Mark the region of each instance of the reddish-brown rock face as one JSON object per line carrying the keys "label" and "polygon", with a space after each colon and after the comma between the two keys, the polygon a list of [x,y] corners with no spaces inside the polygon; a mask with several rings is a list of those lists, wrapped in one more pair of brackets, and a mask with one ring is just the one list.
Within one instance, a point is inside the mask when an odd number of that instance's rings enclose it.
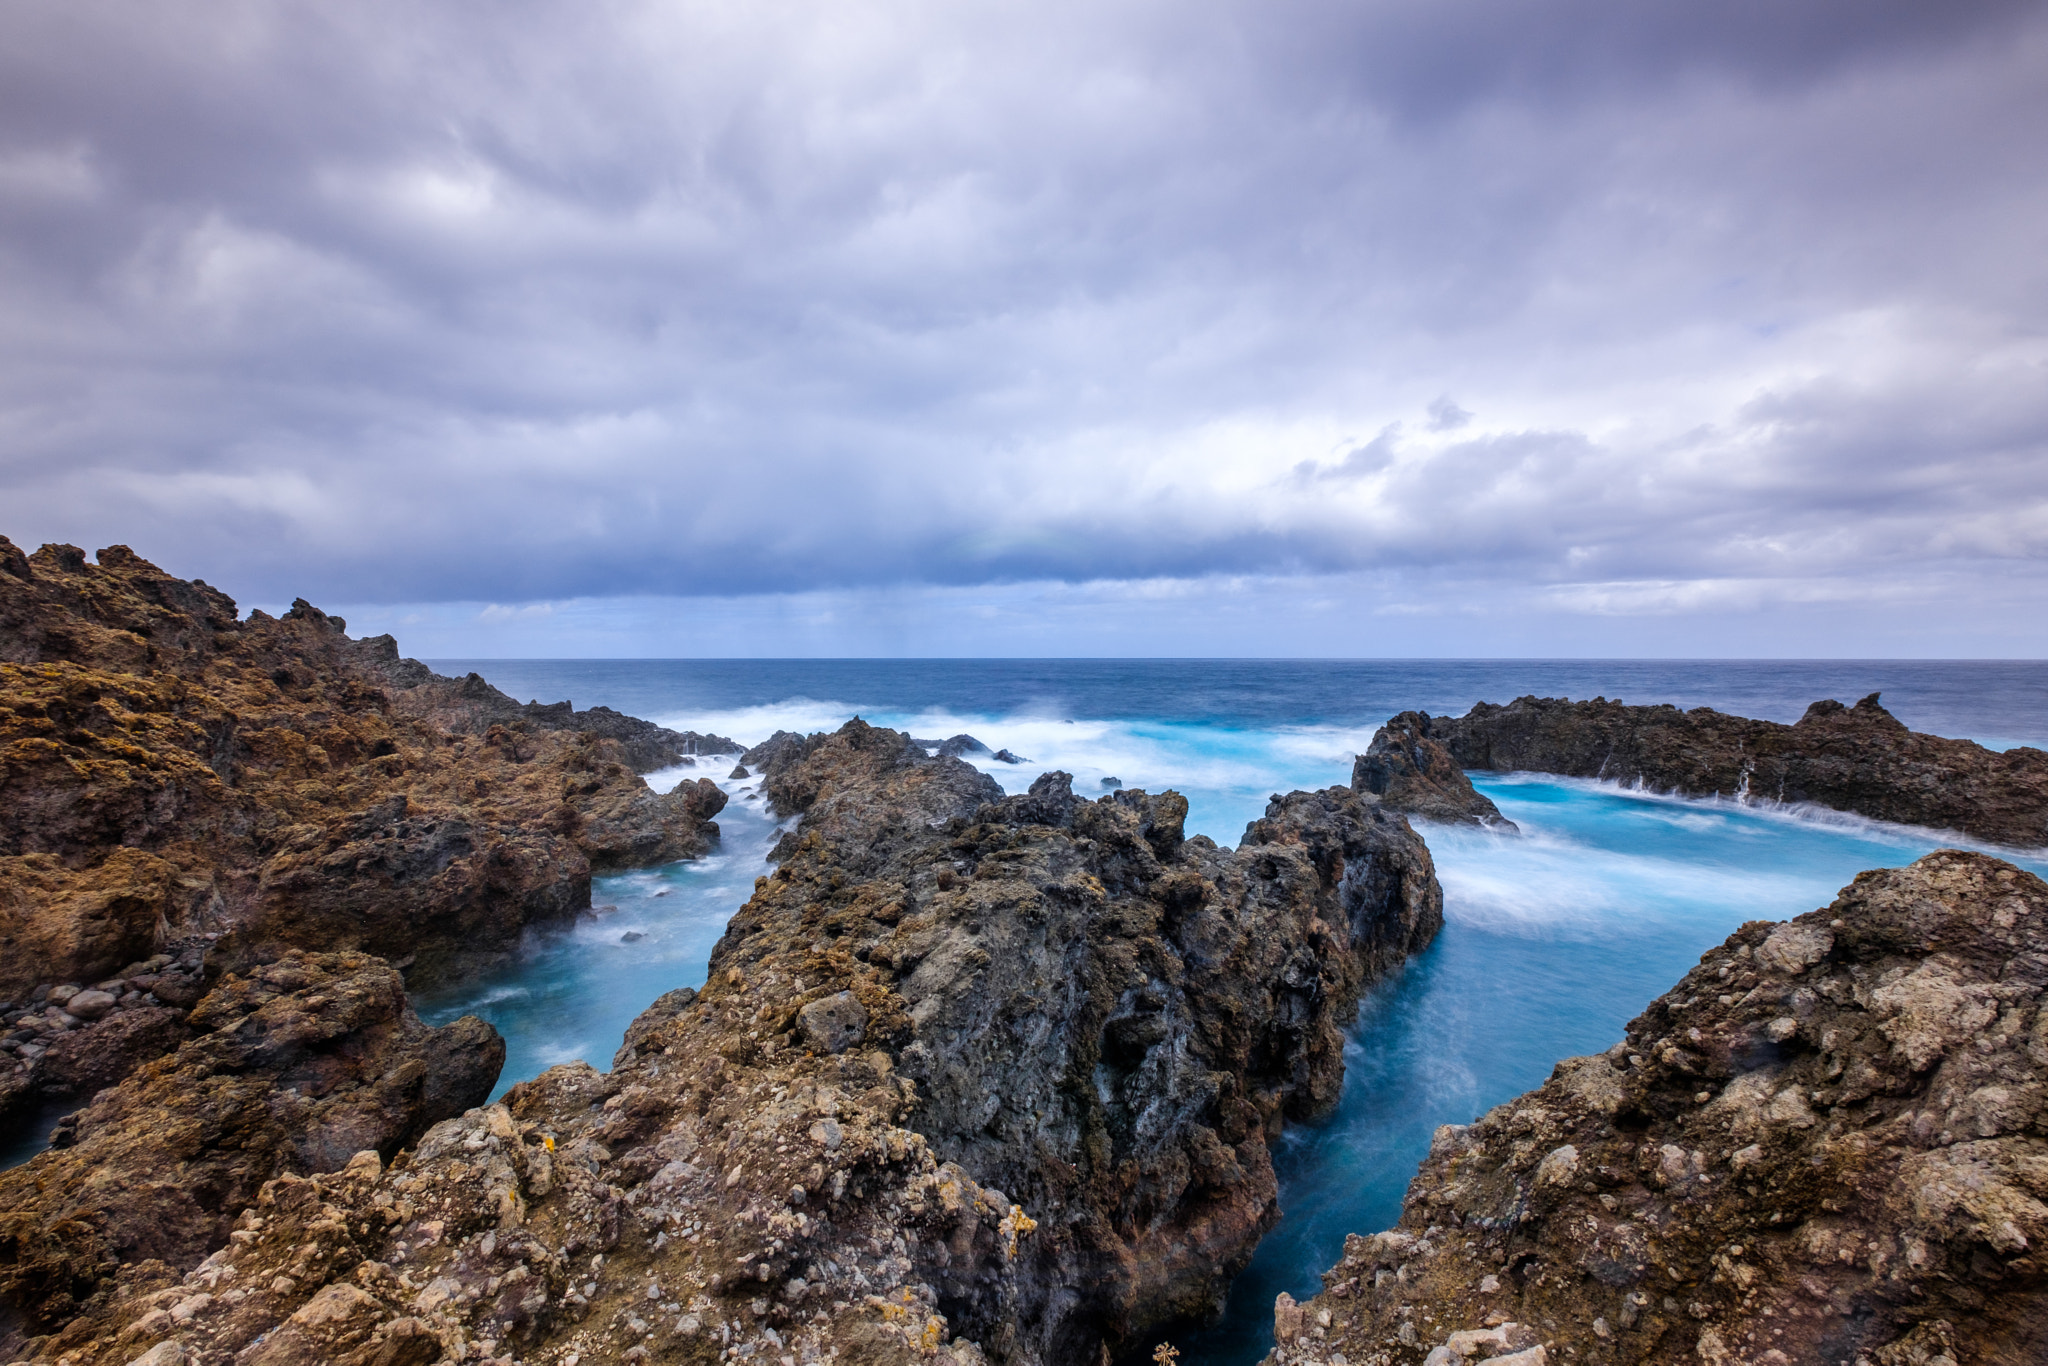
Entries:
{"label": "reddish-brown rock face", "polygon": [[0,538],[0,845],[0,1000],[50,982],[91,983],[185,935],[232,933],[249,946],[362,949],[418,962],[421,975],[443,975],[510,948],[526,925],[570,916],[587,905],[592,870],[691,856],[704,850],[724,795],[706,780],[660,796],[638,779],[631,762],[723,740],[672,734],[620,716],[517,706],[478,680],[446,680],[399,656],[390,637],[351,641],[340,622],[300,602],[286,617],[237,620],[233,601],[203,584],[177,580],[118,546],[89,563],[72,547],[48,547],[28,557]]}
{"label": "reddish-brown rock face", "polygon": [[1322,1295],[1277,1316],[1286,1333],[1268,1363],[1414,1363],[1527,1353],[1526,1362],[1718,1364],[2033,1362],[2048,1356],[2048,885],[1993,857],[1941,850],[1907,868],[1863,873],[1831,906],[1788,922],[1747,924],[1633,1023],[1610,1053],[1561,1062],[1546,1086],[1496,1108],[1474,1125],[1440,1128],[1393,1231],[1351,1238]]}
{"label": "reddish-brown rock face", "polygon": [[2048,846],[2048,753],[2024,746],[2001,754],[1971,742],[1912,732],[1882,707],[1875,693],[1848,708],[1835,701],[1815,702],[1795,726],[1733,716],[1702,708],[1684,712],[1672,706],[1629,706],[1603,699],[1577,702],[1524,696],[1505,706],[1481,703],[1458,719],[1409,713],[1421,735],[1442,745],[1466,769],[1537,771],[1614,780],[1682,794],[1814,803],[1888,821],[1959,831],[1977,838],[2019,847]]}

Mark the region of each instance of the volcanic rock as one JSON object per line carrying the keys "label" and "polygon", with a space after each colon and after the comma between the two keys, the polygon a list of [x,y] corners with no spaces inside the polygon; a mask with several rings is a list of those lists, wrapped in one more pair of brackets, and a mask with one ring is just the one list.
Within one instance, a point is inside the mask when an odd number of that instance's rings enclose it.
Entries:
{"label": "volcanic rock", "polygon": [[1993,857],[1941,850],[1904,869],[1864,872],[1828,907],[1785,923],[1748,923],[1628,1027],[1626,1039],[1604,1054],[1560,1062],[1548,1083],[1467,1125],[1440,1127],[1392,1231],[1347,1239],[1345,1255],[1267,1362],[1415,1363],[1457,1360],[1466,1332],[1499,1334],[1482,1352],[1539,1351],[1549,1362],[1712,1364],[2021,1362],[2048,1359],[2048,1009],[2048,884]]}
{"label": "volcanic rock", "polygon": [[1481,703],[1461,718],[1417,716],[1423,735],[1442,744],[1464,769],[1537,771],[1613,780],[1686,795],[1808,802],[1888,821],[1955,830],[1980,839],[2023,848],[2048,844],[2048,752],[2026,746],[1999,753],[1970,742],[1912,732],[1882,707],[1875,692],[1849,708],[1836,701],[1816,701],[1795,726],[1731,716],[1705,708],[1683,711],[1671,706],[1628,706],[1601,698],[1580,702],[1524,696],[1505,706]]}
{"label": "volcanic rock", "polygon": [[1351,788],[1374,795],[1387,808],[1439,822],[1473,824],[1518,833],[1518,827],[1502,815],[1492,801],[1476,791],[1461,767],[1440,742],[1428,735],[1431,720],[1426,713],[1406,712],[1391,719],[1375,734],[1366,752],[1355,759]]}
{"label": "volcanic rock", "polygon": [[[28,557],[0,537],[0,835],[0,997],[52,980],[90,983],[176,939],[227,934],[262,950],[355,948],[416,961],[419,978],[444,977],[509,952],[529,924],[567,920],[587,905],[592,871],[698,855],[713,841],[724,793],[705,780],[656,795],[632,771],[659,739],[602,711],[522,710],[480,680],[445,680],[398,654],[391,637],[350,640],[342,622],[301,601],[281,619],[256,611],[240,622],[232,599],[200,582],[177,580],[117,545],[90,564],[76,547],[49,546]],[[730,743],[663,731],[665,745]]]}
{"label": "volcanic rock", "polygon": [[366,954],[290,954],[245,975],[227,975],[190,1016],[194,1039],[135,1071],[60,1124],[51,1150],[0,1176],[0,1357],[20,1355],[25,1339],[62,1329],[78,1312],[113,1295],[116,1273],[158,1262],[163,1277],[188,1270],[226,1242],[231,1224],[273,1176],[337,1171],[361,1150],[396,1153],[431,1125],[482,1101],[496,1080],[505,1048],[493,1029],[472,1017],[429,1030],[413,1014],[396,971]]}
{"label": "volcanic rock", "polygon": [[828,1358],[865,1363],[1092,1363],[1165,1318],[1212,1308],[1276,1212],[1269,1142],[1287,1118],[1325,1113],[1341,1080],[1343,1032],[1365,983],[1429,941],[1442,904],[1427,852],[1403,819],[1342,788],[1277,798],[1234,853],[1185,834],[1180,796],[1126,791],[1088,802],[1058,773],[1011,798],[963,761],[930,757],[907,736],[857,723],[782,747],[763,784],[782,813],[801,815],[778,861],[714,952],[704,990],[671,992],[635,1023],[608,1076],[578,1064],[551,1069],[493,1106],[443,1123],[387,1168],[369,1156],[332,1175],[272,1183],[226,1248],[180,1280],[125,1284],[32,1355],[37,1362],[127,1363],[156,1350],[202,1359],[369,1363],[385,1351],[552,1360]]}

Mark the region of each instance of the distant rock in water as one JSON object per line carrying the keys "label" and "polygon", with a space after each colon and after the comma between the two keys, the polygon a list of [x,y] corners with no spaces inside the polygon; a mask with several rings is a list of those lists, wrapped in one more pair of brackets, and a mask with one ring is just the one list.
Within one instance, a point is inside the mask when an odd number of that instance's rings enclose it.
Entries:
{"label": "distant rock in water", "polygon": [[993,760],[1007,764],[1016,765],[1030,762],[1026,757],[1015,755],[1009,749],[1005,748],[996,751],[992,756]]}
{"label": "distant rock in water", "polygon": [[750,778],[752,775],[744,764],[737,765],[728,775],[728,780],[741,780]]}
{"label": "distant rock in water", "polygon": [[954,735],[936,746],[939,757],[960,757],[972,754],[986,754],[990,752],[987,746],[973,736],[964,733]]}
{"label": "distant rock in water", "polygon": [[630,930],[621,934],[619,942],[628,944],[640,942],[648,937],[644,931]]}
{"label": "distant rock in water", "polygon": [[2048,1092],[2048,884],[1991,856],[1940,850],[1906,868],[1862,872],[1831,906],[1784,923],[1748,923],[1635,1020],[1608,1053],[1560,1062],[1548,1083],[1467,1125],[1439,1127],[1393,1231],[1352,1237],[1315,1300],[1278,1306],[1272,1366],[1303,1361],[1420,1362],[1538,1350],[1528,1361],[1695,1364],[2040,1362],[2048,1345],[2048,1144],[2043,1140]]}
{"label": "distant rock in water", "polygon": [[1525,770],[1613,780],[1684,795],[1808,802],[1887,821],[1956,830],[1980,839],[2020,847],[2048,845],[2048,752],[2025,746],[1999,754],[1969,741],[1913,733],[1882,707],[1875,692],[1849,708],[1836,701],[1818,701],[1794,725],[1737,717],[1704,708],[1682,711],[1669,705],[1629,706],[1602,698],[1579,702],[1524,696],[1505,706],[1481,702],[1462,718],[1424,717],[1423,735],[1438,742],[1467,770]]}
{"label": "distant rock in water", "polygon": [[1426,713],[1406,712],[1391,719],[1375,735],[1366,752],[1355,759],[1351,785],[1354,790],[1376,796],[1384,806],[1426,819],[1450,823],[1474,824],[1518,833],[1519,827],[1502,816],[1493,802],[1475,790],[1464,772],[1443,745],[1427,736],[1431,719]]}
{"label": "distant rock in water", "polygon": [[1123,787],[1123,783],[1120,778],[1112,776],[1105,776],[1100,781],[1100,787],[1106,791],[1119,789]]}

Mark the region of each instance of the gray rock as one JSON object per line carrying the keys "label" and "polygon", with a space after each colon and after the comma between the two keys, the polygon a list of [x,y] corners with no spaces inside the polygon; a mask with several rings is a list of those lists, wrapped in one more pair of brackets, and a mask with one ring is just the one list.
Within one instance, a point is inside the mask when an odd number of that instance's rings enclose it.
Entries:
{"label": "gray rock", "polygon": [[80,992],[70,998],[66,1005],[68,1012],[81,1020],[98,1020],[117,1008],[117,997],[107,992],[93,989]]}
{"label": "gray rock", "polygon": [[798,1025],[806,1041],[814,1051],[823,1054],[837,1054],[862,1041],[865,1035],[868,1017],[865,1009],[849,990],[810,1003],[798,1010]]}
{"label": "gray rock", "polygon": [[729,780],[747,779],[752,776],[746,766],[742,764],[736,766],[728,775]]}

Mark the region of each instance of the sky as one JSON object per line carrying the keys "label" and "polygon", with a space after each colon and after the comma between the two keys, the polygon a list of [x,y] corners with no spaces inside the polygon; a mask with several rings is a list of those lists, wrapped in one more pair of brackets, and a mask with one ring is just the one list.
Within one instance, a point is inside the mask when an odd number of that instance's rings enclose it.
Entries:
{"label": "sky", "polygon": [[273,611],[301,595],[426,657],[595,655],[2048,656],[2048,5],[1987,0],[1246,0],[454,3],[8,0],[0,40],[0,531],[21,543],[119,544]]}

